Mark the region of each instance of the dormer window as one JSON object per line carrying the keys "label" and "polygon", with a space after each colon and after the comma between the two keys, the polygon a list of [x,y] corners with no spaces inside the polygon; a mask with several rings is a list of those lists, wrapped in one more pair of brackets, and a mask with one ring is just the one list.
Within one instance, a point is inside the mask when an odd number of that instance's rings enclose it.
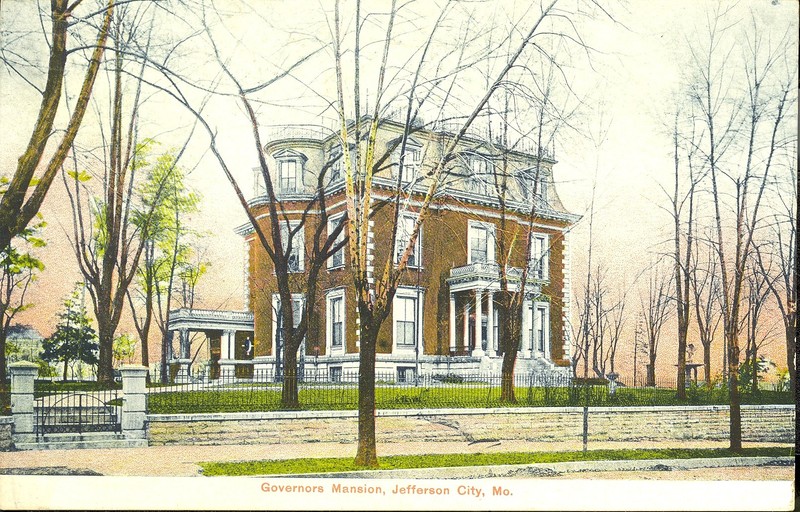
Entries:
{"label": "dormer window", "polygon": [[[336,183],[344,179],[346,172],[346,168],[341,147],[337,146],[331,150],[331,158],[333,161],[330,168],[329,175],[330,178],[328,182],[330,184]],[[356,149],[355,145],[351,144],[349,149],[349,153],[354,175],[356,171],[355,164],[356,154],[355,156]]]}
{"label": "dormer window", "polygon": [[471,155],[467,157],[468,169],[468,175],[465,182],[465,190],[475,194],[484,195],[488,194],[489,189],[488,185],[491,175],[491,163],[485,158],[478,155]]}
{"label": "dormer window", "polygon": [[538,207],[547,205],[547,180],[544,172],[533,169],[528,169],[518,173],[516,177],[517,183],[520,191],[521,199],[526,202],[530,202],[532,199],[536,199]]}
{"label": "dormer window", "polygon": [[[389,144],[398,144],[394,152],[394,157],[393,176],[397,179],[397,173],[400,172],[401,183],[406,184],[413,183],[419,178],[422,156],[422,144],[413,139],[406,139],[404,155],[401,155],[402,144],[402,140],[396,139]],[[402,169],[401,166],[401,159],[402,161]]]}
{"label": "dormer window", "polygon": [[296,193],[303,191],[303,177],[304,165],[307,159],[303,154],[290,150],[283,150],[273,155],[277,163],[278,169],[278,193]]}

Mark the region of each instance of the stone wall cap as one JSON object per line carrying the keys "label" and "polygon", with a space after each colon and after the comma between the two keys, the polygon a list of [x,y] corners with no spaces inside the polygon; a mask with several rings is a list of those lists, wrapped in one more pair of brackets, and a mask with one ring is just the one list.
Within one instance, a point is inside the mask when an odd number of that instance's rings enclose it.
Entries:
{"label": "stone wall cap", "polygon": [[27,361],[20,361],[9,364],[10,369],[38,369],[39,365],[35,363]]}
{"label": "stone wall cap", "polygon": [[148,371],[148,368],[144,366],[140,365],[130,364],[124,364],[119,367],[120,372],[121,371],[132,371],[137,372],[139,371],[144,372]]}

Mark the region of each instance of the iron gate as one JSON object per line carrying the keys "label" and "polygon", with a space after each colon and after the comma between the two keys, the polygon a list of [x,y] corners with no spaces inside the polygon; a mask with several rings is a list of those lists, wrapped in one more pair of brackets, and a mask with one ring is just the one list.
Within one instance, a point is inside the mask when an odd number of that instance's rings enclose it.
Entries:
{"label": "iron gate", "polygon": [[121,400],[117,389],[80,392],[55,392],[36,399],[35,418],[37,440],[46,434],[57,433],[76,433],[80,434],[92,432],[112,432],[121,433]]}

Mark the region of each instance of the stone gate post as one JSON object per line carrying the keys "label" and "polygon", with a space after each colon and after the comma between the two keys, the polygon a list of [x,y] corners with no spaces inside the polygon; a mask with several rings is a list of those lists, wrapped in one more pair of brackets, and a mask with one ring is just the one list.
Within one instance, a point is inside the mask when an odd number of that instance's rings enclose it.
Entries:
{"label": "stone gate post", "polygon": [[34,380],[38,372],[38,364],[22,361],[8,365],[11,376],[11,408],[14,422],[12,432],[15,443],[35,442],[34,393]]}
{"label": "stone gate post", "polygon": [[123,399],[121,423],[122,431],[126,439],[146,439],[146,416],[147,412],[146,391],[146,382],[147,368],[139,365],[124,365],[120,367],[123,389]]}

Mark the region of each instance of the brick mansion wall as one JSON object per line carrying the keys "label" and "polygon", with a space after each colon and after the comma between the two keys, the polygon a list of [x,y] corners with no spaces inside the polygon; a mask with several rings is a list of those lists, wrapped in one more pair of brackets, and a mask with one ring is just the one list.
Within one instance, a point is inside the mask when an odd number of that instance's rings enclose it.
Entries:
{"label": "brick mansion wall", "polygon": [[[377,411],[377,442],[422,441],[487,441],[491,440],[560,441],[581,440],[583,416],[581,407],[552,408],[399,410]],[[192,444],[204,445],[327,442],[351,443],[357,441],[357,420],[355,411],[290,412],[214,414],[149,415],[148,435],[149,445]],[[728,406],[687,406],[672,407],[591,408],[589,415],[589,441],[650,441],[721,440],[728,437]],[[791,405],[742,406],[743,439],[747,442],[794,442],[795,407]]]}

